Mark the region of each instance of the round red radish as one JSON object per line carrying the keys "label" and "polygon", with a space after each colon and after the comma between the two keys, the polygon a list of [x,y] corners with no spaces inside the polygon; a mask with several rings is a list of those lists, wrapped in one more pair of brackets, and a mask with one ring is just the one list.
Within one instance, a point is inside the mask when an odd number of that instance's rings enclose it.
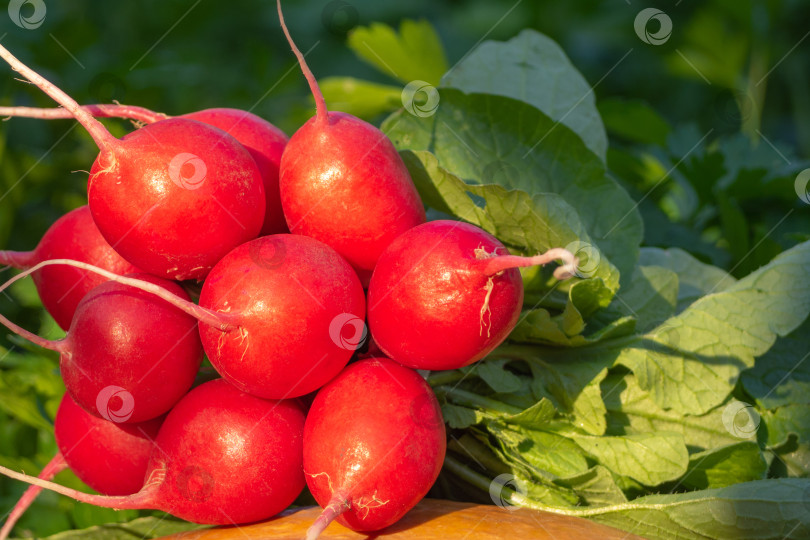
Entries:
{"label": "round red radish", "polygon": [[199,305],[231,324],[226,330],[211,324],[200,324],[200,334],[205,350],[212,364],[224,378],[241,390],[265,398],[278,399],[302,396],[320,387],[340,372],[364,337],[365,300],[362,287],[350,265],[331,248],[312,238],[293,235],[273,235],[259,238],[235,249],[220,261],[211,272],[203,285]]}
{"label": "round red radish", "polygon": [[[123,283],[108,281],[91,290],[78,305],[70,327],[65,337],[57,341],[46,340],[21,328],[0,315],[0,322],[19,335],[39,345],[59,352],[61,373],[68,391],[74,400],[89,413],[114,422],[140,422],[157,417],[169,410],[191,387],[202,359],[202,348],[199,338],[196,319],[150,292],[139,290]],[[150,284],[176,298],[188,300],[188,294],[176,283],[145,274],[135,274],[133,282]],[[19,275],[15,279],[37,270],[48,260]],[[109,274],[114,279],[127,279]]]}
{"label": "round red radish", "polygon": [[331,246],[354,266],[365,284],[382,251],[400,234],[425,221],[425,211],[408,171],[393,145],[383,132],[358,118],[345,113],[329,112],[316,81],[286,28],[279,1],[277,5],[282,27],[308,81],[317,106],[317,114],[293,134],[282,155],[279,180],[282,205],[290,232],[315,238]]}
{"label": "round red radish", "polygon": [[29,68],[0,45],[0,57],[70,112],[85,128],[101,150],[91,169],[88,187],[89,205],[95,221],[104,238],[126,259],[144,271],[173,279],[202,279],[214,264],[231,249],[258,235],[264,221],[265,195],[258,167],[248,151],[231,136],[212,126],[184,118],[171,118],[146,125],[119,140],[112,136],[101,123],[66,94]]}
{"label": "round red radish", "polygon": [[438,402],[430,387],[417,373],[386,358],[374,358],[353,363],[319,391],[308,413],[304,433],[304,470],[310,491],[324,511],[310,530],[307,538],[314,538],[334,519],[355,531],[375,531],[393,524],[424,497],[438,476],[444,459],[446,447],[445,429]]}
{"label": "round red radish", "polygon": [[[85,262],[121,275],[139,271],[133,265],[122,258],[106,241],[98,230],[87,206],[82,206],[62,216],[48,229],[34,250],[29,252],[0,251],[0,265],[7,265],[20,269],[27,269],[44,260],[66,258]],[[68,329],[76,308],[82,298],[93,288],[107,280],[104,277],[75,268],[64,266],[44,268],[32,276],[43,305],[62,329]]]}
{"label": "round red radish", "polygon": [[147,125],[112,143],[110,150],[103,150],[92,167],[88,187],[89,205],[100,231],[121,255],[148,272],[173,279],[202,279],[219,259],[236,246],[257,236],[263,224],[265,212],[265,194],[257,166],[247,150],[223,131],[196,121],[179,118],[171,118]]}
{"label": "round red radish", "polygon": [[21,474],[1,466],[0,473],[62,494],[83,502],[118,509],[156,509],[166,511],[180,518],[198,523],[219,524],[241,524],[266,519],[286,508],[299,494],[305,484],[302,467],[304,415],[299,405],[292,400],[268,401],[241,392],[221,378],[201,385],[187,394],[168,414],[155,440],[155,450],[151,456],[143,488],[136,494],[124,497],[111,497],[88,494]]}
{"label": "round red radish", "polygon": [[[142,488],[154,441],[163,419],[159,418],[136,424],[119,424],[95,417],[82,410],[66,392],[61,400],[54,422],[54,433],[59,450],[37,478],[49,480],[68,467],[82,481],[95,490],[105,495],[129,495],[137,492]],[[0,540],[7,538],[17,520],[31,504],[43,488],[31,485],[22,496],[7,518],[0,532]]]}
{"label": "round red radish", "polygon": [[403,365],[417,369],[439,370],[460,368],[483,358],[505,339],[517,323],[523,300],[523,285],[517,267],[544,264],[561,257],[567,264],[554,273],[559,278],[569,277],[576,262],[572,255],[563,249],[554,249],[536,257],[519,257],[511,255],[496,238],[479,228],[469,224],[453,221],[433,221],[414,228],[397,238],[380,257],[370,282],[368,293],[369,328],[377,344],[385,354]]}
{"label": "round red radish", "polygon": [[198,121],[219,128],[231,135],[248,150],[258,166],[263,181],[266,200],[266,209],[264,223],[260,232],[261,236],[289,232],[283,213],[279,192],[279,167],[282,154],[288,140],[286,134],[269,122],[247,111],[228,108],[212,108],[186,114],[181,117]]}

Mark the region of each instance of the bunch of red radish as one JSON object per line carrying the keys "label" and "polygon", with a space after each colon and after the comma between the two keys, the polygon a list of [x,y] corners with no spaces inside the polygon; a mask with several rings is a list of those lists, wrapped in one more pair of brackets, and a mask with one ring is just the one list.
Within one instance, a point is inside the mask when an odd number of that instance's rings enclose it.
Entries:
{"label": "bunch of red radish", "polygon": [[[511,256],[497,239],[473,225],[452,221],[426,222],[424,206],[397,151],[381,131],[349,114],[329,112],[316,82],[286,29],[279,4],[280,22],[314,94],[318,112],[289,139],[271,124],[243,110],[213,109],[172,118],[136,107],[105,105],[83,107],[0,47],[0,57],[64,108],[48,111],[7,108],[3,113],[44,118],[75,118],[88,130],[101,151],[90,171],[87,205],[58,219],[31,253],[0,252],[0,263],[25,270],[1,287],[32,274],[44,306],[67,333],[60,341],[47,341],[0,317],[10,330],[60,354],[60,369],[67,389],[54,422],[59,453],[37,479],[0,467],[2,474],[33,484],[0,531],[1,540],[39,489],[47,488],[84,502],[119,509],[160,509],[190,521],[213,524],[245,524],[273,516],[291,504],[306,485],[324,510],[309,532],[314,539],[334,518],[356,531],[374,531],[395,523],[427,493],[442,468],[446,438],[439,402],[416,370],[458,369],[484,357],[510,334],[522,309],[523,289],[518,267],[564,261],[554,274],[560,280],[572,275],[577,261],[563,249],[532,257]],[[135,118],[145,125],[120,139],[114,138],[94,116]],[[83,493],[49,482],[65,466],[102,495]],[[221,377],[191,389],[205,354]],[[177,281],[203,282],[197,304]],[[356,357],[369,332],[380,354]]]}

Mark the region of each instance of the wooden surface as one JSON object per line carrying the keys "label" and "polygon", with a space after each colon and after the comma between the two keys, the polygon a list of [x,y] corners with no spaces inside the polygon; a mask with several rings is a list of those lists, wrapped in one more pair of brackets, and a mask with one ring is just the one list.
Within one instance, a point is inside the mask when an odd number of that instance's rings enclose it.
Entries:
{"label": "wooden surface", "polygon": [[[425,499],[396,524],[380,532],[367,534],[356,533],[335,522],[331,524],[320,538],[335,540],[354,540],[374,538],[398,540],[495,539],[522,540],[526,539],[551,540],[641,540],[637,536],[579,518],[566,517],[538,511],[518,508],[509,510],[495,506],[486,506],[440,500]],[[219,528],[183,533],[167,537],[163,540],[222,540],[301,539],[310,525],[320,513],[320,508],[310,507],[285,512],[280,516],[261,523],[237,527]]]}

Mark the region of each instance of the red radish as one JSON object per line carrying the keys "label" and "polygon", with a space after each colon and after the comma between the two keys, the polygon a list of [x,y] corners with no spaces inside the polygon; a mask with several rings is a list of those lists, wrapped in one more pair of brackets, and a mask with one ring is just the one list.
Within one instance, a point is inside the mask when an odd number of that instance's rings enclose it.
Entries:
{"label": "red radish", "polygon": [[[19,327],[0,315],[0,322],[19,335],[40,346],[60,352],[60,370],[68,391],[80,406],[91,414],[117,422],[140,422],[154,418],[168,411],[191,387],[202,359],[202,347],[198,336],[196,319],[148,292],[135,289],[125,284],[108,281],[91,290],[80,302],[66,336],[59,340],[46,340]],[[138,284],[145,281],[175,297],[189,298],[184,290],[175,283],[145,274],[136,274]],[[18,275],[1,287],[0,291],[15,281],[53,262],[45,261]],[[118,280],[128,279],[110,274]]]}
{"label": "red radish", "polygon": [[393,524],[424,497],[438,476],[444,459],[446,447],[445,430],[438,402],[430,387],[417,373],[384,357],[359,361],[349,366],[319,391],[307,416],[304,434],[304,469],[309,490],[324,510],[308,532],[307,539],[316,538],[334,519],[356,531],[375,531]]}
{"label": "red radish", "polygon": [[[266,198],[266,214],[260,235],[265,235],[289,232],[283,213],[280,199],[278,183],[280,159],[288,138],[281,130],[265,120],[247,111],[228,108],[213,108],[185,114],[182,118],[192,119],[221,129],[233,137],[248,150],[258,166],[263,181]],[[139,107],[120,105],[101,104],[81,106],[95,117],[111,117],[128,118],[146,123],[151,123],[166,119],[167,115]],[[28,107],[0,107],[0,117],[25,117],[43,119],[72,119],[73,115],[64,108],[47,109]]]}
{"label": "red radish", "polygon": [[[35,249],[29,252],[0,251],[0,265],[6,265],[21,269],[26,269],[44,260],[62,258],[67,258],[89,263],[121,275],[140,271],[122,258],[104,239],[95,224],[87,206],[83,206],[64,215],[53,224],[44,235]],[[106,280],[99,276],[73,267],[46,267],[32,276],[40,297],[44,306],[62,329],[68,330],[76,308],[82,298],[92,289]]]}
{"label": "red radish", "polygon": [[203,279],[214,264],[231,249],[257,236],[263,224],[265,211],[265,195],[258,167],[248,151],[232,137],[219,129],[189,119],[172,118],[149,124],[119,139],[112,136],[101,123],[66,94],[22,63],[0,45],[0,56],[16,70],[64,107],[84,126],[101,150],[91,169],[88,187],[88,200],[93,217],[104,238],[126,259],[144,271],[173,279]]}
{"label": "red radish", "polygon": [[304,415],[300,407],[293,400],[267,401],[241,392],[220,378],[204,384],[192,390],[169,412],[155,440],[155,449],[150,458],[144,485],[138,493],[127,496],[105,496],[88,494],[0,467],[0,474],[48,489],[86,503],[117,509],[159,509],[193,522],[215,524],[240,524],[266,519],[286,508],[300,493],[305,483],[302,470]]}
{"label": "red radish", "polygon": [[[299,235],[272,235],[259,238],[236,248],[219,262],[205,280],[198,305],[144,281],[121,277],[83,263],[63,260],[47,261],[34,268],[55,264],[68,264],[98,273],[111,280],[158,296],[201,322],[199,332],[204,349],[214,367],[229,382],[245,392],[268,399],[282,399],[298,397],[318,389],[341,371],[365,337],[365,297],[359,279],[349,264],[332,249],[317,240]],[[27,339],[41,339],[10,325]]]}
{"label": "red radish", "polygon": [[502,342],[516,325],[523,302],[523,286],[518,267],[541,265],[560,259],[565,265],[556,269],[554,274],[557,279],[565,279],[573,275],[577,262],[573,255],[564,249],[555,248],[534,257],[512,256],[497,239],[476,226],[460,222],[441,220],[427,223],[414,228],[397,238],[382,255],[374,271],[368,290],[369,327],[377,344],[387,356],[408,367],[431,370],[456,369],[470,364],[484,357]]}
{"label": "red radish", "polygon": [[[105,495],[130,495],[142,489],[152,448],[163,418],[136,424],[118,424],[90,415],[78,406],[69,394],[65,394],[57,411],[54,423],[55,437],[59,450],[37,478],[48,480],[66,468],[70,468],[85,484]],[[5,540],[16,522],[43,488],[31,485],[14,507],[0,532],[0,540]]]}
{"label": "red radish", "polygon": [[377,128],[349,114],[328,111],[322,94],[313,75],[287,30],[278,0],[277,5],[281,26],[309,84],[316,103],[317,113],[292,136],[282,156],[279,183],[284,214],[291,232],[313,237],[331,246],[354,266],[365,285],[382,251],[400,234],[425,221],[424,208],[405,165],[390,140]]}
{"label": "red radish", "polygon": [[362,286],[350,265],[331,248],[314,239],[295,235],[274,235],[259,238],[232,251],[215,266],[204,283],[199,302],[201,306],[222,316],[227,314],[238,327],[226,332],[212,325],[202,324],[200,330],[204,348],[212,364],[222,376],[241,390],[262,397],[275,399],[298,397],[317,389],[338,374],[348,362],[365,332],[365,301]]}

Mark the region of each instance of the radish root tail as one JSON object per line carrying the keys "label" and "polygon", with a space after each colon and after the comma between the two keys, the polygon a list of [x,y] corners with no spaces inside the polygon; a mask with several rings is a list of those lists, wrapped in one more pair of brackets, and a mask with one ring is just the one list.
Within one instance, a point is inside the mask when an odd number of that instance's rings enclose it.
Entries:
{"label": "radish root tail", "polygon": [[145,487],[138,493],[128,496],[108,496],[89,494],[48,481],[11,470],[0,465],[0,473],[10,478],[27,483],[31,485],[46,489],[71,498],[77,501],[108,508],[119,509],[147,509],[152,508],[156,485]]}
{"label": "radish root tail", "polygon": [[561,281],[569,278],[575,275],[577,270],[578,260],[571,252],[563,248],[552,248],[544,253],[536,255],[532,257],[524,257],[513,255],[500,255],[480,260],[482,260],[484,274],[492,276],[511,268],[526,267],[544,265],[556,260],[562,261],[562,265],[555,269],[553,274],[555,278]]}
{"label": "radish root tail", "polygon": [[67,259],[52,259],[40,263],[11,278],[7,282],[0,286],[0,293],[6,289],[15,282],[46,266],[59,265],[66,265],[92,272],[102,276],[111,281],[132,287],[153,294],[201,322],[209,325],[223,332],[228,332],[238,328],[239,315],[215,312],[178,297],[172,293],[158,285],[138,279],[125,277],[92,265],[83,262]]}
{"label": "radish root tail", "polygon": [[351,505],[343,493],[339,492],[335,492],[328,504],[307,531],[306,536],[306,540],[314,540],[319,537],[322,532],[326,529],[331,522],[341,514],[351,508]]}

